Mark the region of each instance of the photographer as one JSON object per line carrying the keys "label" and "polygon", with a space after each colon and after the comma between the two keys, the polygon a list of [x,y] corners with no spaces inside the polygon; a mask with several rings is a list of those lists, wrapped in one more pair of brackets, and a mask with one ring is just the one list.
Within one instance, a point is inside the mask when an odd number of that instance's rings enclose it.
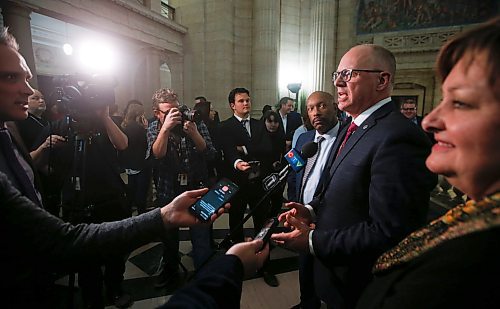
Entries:
{"label": "photographer", "polygon": [[[60,104],[65,104],[64,109],[69,112],[64,119],[57,121],[46,127],[40,137],[39,144],[43,143],[52,135],[63,137],[66,141],[56,147],[44,148],[40,162],[46,162],[54,189],[60,191],[64,219],[72,223],[98,223],[119,220],[130,216],[125,195],[125,185],[120,177],[120,171],[116,151],[127,149],[128,141],[126,136],[113,121],[109,114],[109,105],[114,103],[114,86],[102,80],[94,79],[85,80],[83,84],[74,77],[65,77],[59,81],[62,87],[58,88]],[[101,268],[101,263],[91,262],[85,263],[79,268],[78,283],[82,291],[83,302],[87,307],[101,308],[105,302],[102,296],[103,280],[106,290],[106,298],[118,307],[128,307],[131,303],[131,297],[122,291],[121,286],[125,269],[125,256],[121,254],[108,255],[102,262],[104,273]]]}
{"label": "photographer", "polygon": [[[17,43],[4,27],[0,32],[0,75],[7,78],[0,78],[0,199],[0,244],[2,251],[0,262],[4,266],[3,279],[0,284],[0,299],[4,308],[55,308],[52,273],[60,271],[74,271],[79,269],[80,265],[97,264],[112,254],[124,254],[154,240],[168,228],[198,224],[198,220],[188,212],[188,208],[208,190],[206,189],[187,192],[176,198],[169,205],[129,219],[113,223],[71,225],[60,220],[43,209],[34,182],[34,172],[31,168],[31,161],[27,153],[21,156],[22,152],[5,128],[5,122],[27,119],[28,97],[34,93],[28,82],[32,75],[23,57],[19,54]],[[211,220],[215,220],[217,215],[212,215]],[[222,208],[218,215],[224,213]]]}
{"label": "photographer", "polygon": [[128,188],[127,195],[130,210],[136,207],[139,214],[144,213],[146,209],[148,190],[150,186],[152,178],[152,168],[150,160],[145,159],[147,144],[146,130],[148,126],[148,122],[145,117],[143,104],[137,100],[130,100],[127,105],[124,112],[124,118],[120,125],[123,131],[127,136],[129,141],[127,149],[118,153],[121,167],[124,168],[128,178],[127,185]]}
{"label": "photographer", "polygon": [[[158,89],[153,96],[153,109],[157,120],[150,122],[148,129],[148,151],[146,159],[152,154],[158,161],[157,198],[157,202],[161,205],[169,202],[178,195],[188,190],[204,187],[208,177],[206,161],[212,158],[217,154],[213,145],[206,125],[200,120],[197,112],[188,109],[184,106],[180,106],[176,93],[169,89]],[[166,232],[163,239],[164,248],[163,257],[163,269],[155,286],[158,288],[176,285],[179,280],[179,232],[177,228]],[[196,269],[212,254],[209,226],[190,228],[190,234],[193,247],[193,258]]]}

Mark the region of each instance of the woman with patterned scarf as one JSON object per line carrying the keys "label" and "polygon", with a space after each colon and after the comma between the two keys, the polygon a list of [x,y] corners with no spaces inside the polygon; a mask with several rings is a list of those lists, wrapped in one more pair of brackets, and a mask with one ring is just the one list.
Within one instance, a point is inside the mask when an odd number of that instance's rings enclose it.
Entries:
{"label": "woman with patterned scarf", "polygon": [[500,69],[500,16],[478,27],[463,33],[446,44],[440,52],[437,62],[437,70],[442,80],[442,101],[424,120],[422,125],[425,130],[434,134],[436,142],[425,164],[431,171],[444,175],[450,183],[458,188],[469,197],[467,202],[452,209],[447,213],[409,236],[392,249],[380,256],[373,268],[374,278],[358,303],[357,308],[496,308],[500,305],[500,87],[499,75]]}

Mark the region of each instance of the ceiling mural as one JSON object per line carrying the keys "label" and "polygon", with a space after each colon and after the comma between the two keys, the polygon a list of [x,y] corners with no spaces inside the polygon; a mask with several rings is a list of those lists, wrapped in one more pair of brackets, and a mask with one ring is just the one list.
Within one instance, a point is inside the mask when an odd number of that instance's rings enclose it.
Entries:
{"label": "ceiling mural", "polygon": [[483,0],[479,1],[475,0],[359,0],[358,9],[358,15],[356,27],[357,34],[362,34],[397,31],[411,30],[435,27],[440,27],[462,25],[482,22],[492,17],[496,16],[499,12],[499,0]]}

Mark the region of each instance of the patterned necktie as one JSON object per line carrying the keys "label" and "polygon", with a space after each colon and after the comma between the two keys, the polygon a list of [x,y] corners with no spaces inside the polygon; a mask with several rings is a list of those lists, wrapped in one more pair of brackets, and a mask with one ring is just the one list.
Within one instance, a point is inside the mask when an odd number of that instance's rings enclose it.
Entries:
{"label": "patterned necktie", "polygon": [[242,119],[241,122],[242,125],[245,130],[246,133],[249,138],[250,138],[250,134],[247,128],[246,124],[247,124],[249,120],[247,119]]}
{"label": "patterned necktie", "polygon": [[27,197],[41,207],[41,203],[37,194],[35,190],[34,185],[29,178],[14,151],[14,146],[9,132],[5,129],[0,129],[0,148],[4,155],[7,162],[11,168],[11,170],[16,179],[16,182],[19,184],[21,193]]}
{"label": "patterned necktie", "polygon": [[318,148],[315,154],[307,160],[306,166],[304,170],[304,175],[303,173],[301,192],[299,201],[301,201],[303,197],[303,193],[305,186],[314,167],[316,163],[316,160],[321,150],[321,146],[322,142],[326,139],[322,136],[318,136],[317,140]]}
{"label": "patterned necktie", "polygon": [[344,147],[347,141],[351,135],[355,132],[358,127],[354,122],[351,122],[350,126],[349,126],[345,137],[337,153],[337,157],[338,156]]}

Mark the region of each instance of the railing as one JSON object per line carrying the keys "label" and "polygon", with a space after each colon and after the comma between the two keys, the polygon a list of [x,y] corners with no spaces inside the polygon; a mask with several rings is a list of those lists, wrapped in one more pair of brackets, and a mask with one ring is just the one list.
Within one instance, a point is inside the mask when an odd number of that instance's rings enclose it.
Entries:
{"label": "railing", "polygon": [[168,5],[165,1],[161,1],[161,14],[167,18],[173,20],[175,20],[175,8],[172,7]]}

